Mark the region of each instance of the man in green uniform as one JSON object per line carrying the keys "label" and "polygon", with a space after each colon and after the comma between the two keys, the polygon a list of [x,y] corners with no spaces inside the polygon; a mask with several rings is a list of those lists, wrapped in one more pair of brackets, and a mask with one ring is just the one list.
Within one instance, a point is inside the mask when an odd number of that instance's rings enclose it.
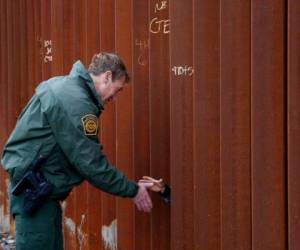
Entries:
{"label": "man in green uniform", "polygon": [[[101,53],[94,56],[87,71],[79,60],[75,63],[69,75],[52,78],[42,83],[37,87],[33,96],[19,116],[16,126],[9,138],[2,154],[2,165],[9,174],[11,181],[9,192],[11,214],[15,219],[16,242],[17,250],[36,250],[40,249],[47,250],[58,250],[63,249],[63,244],[61,226],[61,210],[59,202],[66,198],[74,186],[79,185],[84,179],[105,192],[122,197],[131,197],[139,210],[150,213],[152,207],[152,203],[147,191],[149,185],[128,180],[122,173],[108,163],[107,159],[101,152],[102,147],[98,140],[98,118],[106,103],[114,99],[117,94],[129,80],[125,65],[117,55],[109,53]],[[11,193],[13,187],[22,180],[32,164],[40,156],[47,157],[38,172],[52,187],[52,191],[33,214],[24,213],[24,205],[28,200],[28,189],[16,196]]]}

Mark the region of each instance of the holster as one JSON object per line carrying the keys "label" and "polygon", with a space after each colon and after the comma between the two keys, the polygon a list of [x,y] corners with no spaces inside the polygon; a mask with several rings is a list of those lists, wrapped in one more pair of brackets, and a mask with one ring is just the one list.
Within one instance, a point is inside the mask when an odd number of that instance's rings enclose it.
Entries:
{"label": "holster", "polygon": [[23,178],[16,184],[12,190],[12,194],[16,196],[24,192],[25,192],[24,200],[23,205],[23,210],[24,214],[28,215],[32,215],[42,205],[45,200],[49,197],[53,190],[53,185],[47,181],[43,175],[40,170],[41,166],[45,159],[45,158],[41,156],[36,160],[35,160],[29,169],[25,174]]}
{"label": "holster", "polygon": [[23,210],[24,214],[29,215],[30,215],[34,214],[37,210],[50,195],[52,193],[53,189],[53,185],[50,183],[48,183],[41,173],[36,173],[37,175],[37,179],[39,179],[38,186],[34,187],[31,186],[25,190],[25,194],[23,206]]}

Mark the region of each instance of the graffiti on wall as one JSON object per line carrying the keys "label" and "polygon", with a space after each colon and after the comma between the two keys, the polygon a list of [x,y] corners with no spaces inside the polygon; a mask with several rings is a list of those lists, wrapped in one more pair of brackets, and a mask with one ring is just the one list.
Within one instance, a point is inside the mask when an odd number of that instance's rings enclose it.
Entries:
{"label": "graffiti on wall", "polygon": [[[149,32],[155,34],[161,33],[164,34],[169,34],[170,32],[170,19],[160,19],[159,17],[155,17],[151,19],[149,26]],[[165,10],[167,10],[168,4],[168,2],[166,1],[161,1],[158,3],[156,3],[155,8],[155,13]]]}

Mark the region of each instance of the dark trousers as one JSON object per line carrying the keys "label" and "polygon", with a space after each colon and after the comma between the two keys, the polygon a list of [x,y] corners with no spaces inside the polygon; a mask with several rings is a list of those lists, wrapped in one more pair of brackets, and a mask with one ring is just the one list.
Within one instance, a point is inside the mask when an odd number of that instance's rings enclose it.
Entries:
{"label": "dark trousers", "polygon": [[16,244],[16,250],[63,250],[62,222],[62,216],[61,207],[58,201],[49,200],[43,204],[33,216],[27,216],[19,214],[15,214],[15,222]]}

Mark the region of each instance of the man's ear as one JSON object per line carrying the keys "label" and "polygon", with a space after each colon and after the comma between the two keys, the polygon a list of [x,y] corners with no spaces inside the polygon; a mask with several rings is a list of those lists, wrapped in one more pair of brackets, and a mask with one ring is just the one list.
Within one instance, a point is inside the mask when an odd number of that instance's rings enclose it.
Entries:
{"label": "man's ear", "polygon": [[110,71],[106,71],[105,74],[105,78],[106,82],[108,82],[112,81],[112,72]]}

